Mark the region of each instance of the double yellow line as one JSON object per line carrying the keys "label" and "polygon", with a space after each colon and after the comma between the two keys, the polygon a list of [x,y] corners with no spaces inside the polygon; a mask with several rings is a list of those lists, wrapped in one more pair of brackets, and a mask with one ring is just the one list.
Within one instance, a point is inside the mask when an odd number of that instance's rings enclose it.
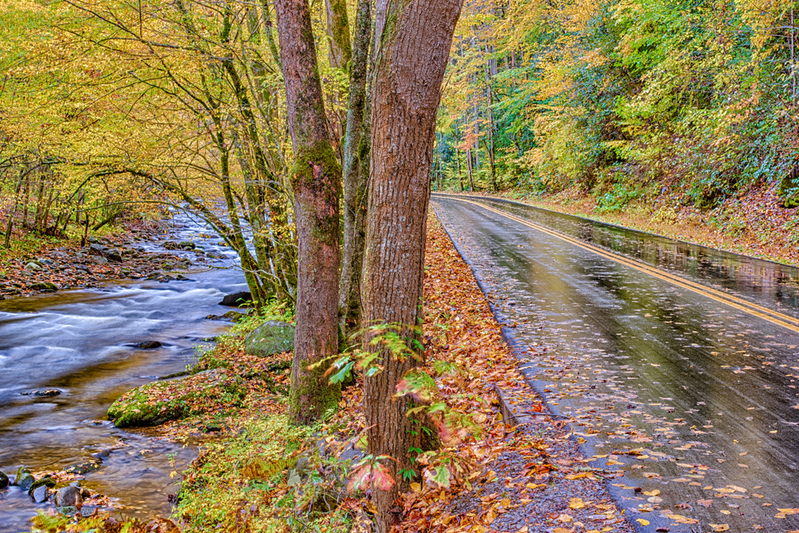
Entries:
{"label": "double yellow line", "polygon": [[508,213],[471,200],[464,199],[457,196],[437,193],[438,195],[476,206],[499,215],[513,221],[569,243],[580,248],[652,276],[659,279],[719,302],[787,329],[799,334],[799,319],[795,318],[726,293],[665,272],[639,262],[608,252],[603,249],[558,232],[553,231],[545,227]]}

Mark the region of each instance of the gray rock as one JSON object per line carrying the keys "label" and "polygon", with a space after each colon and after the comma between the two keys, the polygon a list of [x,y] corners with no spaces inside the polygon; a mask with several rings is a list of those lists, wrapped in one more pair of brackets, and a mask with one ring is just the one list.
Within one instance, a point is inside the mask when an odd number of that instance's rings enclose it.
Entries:
{"label": "gray rock", "polygon": [[294,342],[294,327],[290,324],[284,322],[274,321],[268,321],[259,327],[245,338],[245,351],[247,354],[264,357],[274,354],[293,350]]}
{"label": "gray rock", "polygon": [[35,481],[35,479],[31,473],[27,471],[17,475],[16,480],[16,485],[25,491],[29,490]]}
{"label": "gray rock", "polygon": [[39,282],[31,284],[27,287],[34,290],[40,290],[46,292],[54,292],[58,290],[58,287],[54,283],[50,282]]}
{"label": "gray rock", "polygon": [[365,452],[354,447],[351,445],[344,450],[340,453],[339,458],[342,461],[351,461],[352,463],[356,463],[365,457]]}
{"label": "gray rock", "polygon": [[44,485],[40,485],[33,490],[30,494],[31,498],[37,503],[42,503],[46,501],[49,497],[50,491],[48,487]]}
{"label": "gray rock", "polygon": [[81,508],[83,499],[81,495],[81,491],[80,487],[68,486],[60,488],[56,491],[54,500],[56,507],[62,508],[63,507],[73,507],[77,509]]}
{"label": "gray rock", "polygon": [[92,496],[91,495],[88,489],[81,487],[79,482],[77,481],[73,481],[68,485],[77,488],[80,492],[81,495],[84,500],[88,499]]}
{"label": "gray rock", "polygon": [[188,241],[183,241],[178,244],[179,247],[184,250],[192,250],[196,248],[196,246],[194,242]]}
{"label": "gray rock", "polygon": [[0,490],[6,488],[9,484],[9,479],[7,475],[2,472],[0,472]]}
{"label": "gray rock", "polygon": [[231,307],[237,307],[252,301],[252,297],[251,293],[247,291],[226,295],[223,299],[219,304],[220,305]]}
{"label": "gray rock", "polygon": [[28,271],[38,271],[42,270],[42,266],[36,262],[30,262],[25,265],[24,269]]}
{"label": "gray rock", "polygon": [[133,347],[144,350],[154,349],[162,346],[161,342],[155,341],[144,341],[137,343],[133,344]]}
{"label": "gray rock", "polygon": [[104,252],[105,257],[111,261],[118,262],[123,262],[122,252],[117,249],[105,249]]}

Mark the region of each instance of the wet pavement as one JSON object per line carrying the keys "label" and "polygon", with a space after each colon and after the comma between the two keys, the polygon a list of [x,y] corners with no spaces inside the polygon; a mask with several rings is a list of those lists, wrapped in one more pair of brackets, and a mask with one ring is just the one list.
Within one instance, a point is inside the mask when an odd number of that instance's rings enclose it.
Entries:
{"label": "wet pavement", "polygon": [[[146,438],[134,431],[117,430],[107,419],[106,410],[117,397],[134,387],[183,370],[195,361],[197,346],[211,346],[206,341],[224,331],[230,323],[206,320],[205,316],[230,310],[217,305],[224,295],[247,289],[242,272],[231,268],[238,256],[209,235],[209,230],[181,215],[177,217],[178,227],[169,239],[192,242],[217,258],[184,274],[187,280],[163,283],[153,280],[109,282],[99,289],[66,291],[0,302],[0,470],[11,475],[22,464],[34,470],[56,470],[94,460],[91,454],[111,450],[100,469],[86,475],[84,485],[121,501],[124,515],[145,517],[153,513],[169,514],[171,507],[166,495],[177,492],[177,481],[169,476],[173,469],[181,470],[195,455],[194,450],[175,444]],[[0,531],[20,531],[29,526],[29,517],[52,504],[36,504],[17,487],[0,492]],[[59,389],[59,396],[39,397],[22,393],[41,389]],[[146,351],[132,346],[143,341],[160,341],[161,346]],[[149,251],[162,251],[155,242],[135,245]],[[193,259],[194,252],[173,252]]]}
{"label": "wet pavement", "polygon": [[[611,490],[639,531],[790,531],[799,529],[799,329],[790,326],[799,314],[799,270],[766,262],[496,200],[485,202],[489,207],[598,245],[600,252],[610,250],[740,299],[738,305],[689,289],[608,257],[478,206],[434,194],[433,207],[465,259],[470,263],[517,349],[525,374],[556,412],[573,418],[574,437],[584,444],[588,468],[622,470],[625,476],[608,481]],[[776,311],[771,315],[746,312],[746,301]]]}

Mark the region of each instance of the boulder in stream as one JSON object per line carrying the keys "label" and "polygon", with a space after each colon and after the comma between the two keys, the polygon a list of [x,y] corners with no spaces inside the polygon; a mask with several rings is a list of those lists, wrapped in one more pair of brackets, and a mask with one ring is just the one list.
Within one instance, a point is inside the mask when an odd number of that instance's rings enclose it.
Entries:
{"label": "boulder in stream", "polygon": [[90,461],[71,466],[64,469],[64,472],[71,474],[83,475],[88,473],[94,471],[98,470],[101,466],[101,461]]}
{"label": "boulder in stream", "polygon": [[219,304],[220,305],[231,307],[238,307],[247,304],[252,301],[252,296],[250,292],[246,291],[225,295],[223,299]]}
{"label": "boulder in stream", "polygon": [[28,396],[47,397],[52,397],[60,395],[62,391],[58,389],[39,389],[20,393],[22,395]]}
{"label": "boulder in stream", "polygon": [[54,502],[57,508],[74,508],[78,511],[82,505],[83,499],[81,495],[81,489],[70,485],[59,489],[55,493]]}
{"label": "boulder in stream", "polygon": [[48,475],[47,475],[35,481],[28,490],[29,494],[33,495],[33,491],[39,487],[43,486],[49,488],[53,488],[56,484],[55,480]]}
{"label": "boulder in stream", "polygon": [[133,344],[132,346],[139,349],[146,350],[158,348],[162,346],[162,343],[155,341],[144,341]]}
{"label": "boulder in stream", "polygon": [[5,489],[9,484],[9,479],[7,475],[2,472],[0,472],[0,490]]}
{"label": "boulder in stream", "polygon": [[35,479],[28,469],[25,467],[20,467],[17,472],[15,480],[15,485],[19,487],[25,491],[29,490],[35,481]]}
{"label": "boulder in stream", "polygon": [[50,495],[50,491],[48,487],[44,485],[40,485],[34,489],[29,492],[30,496],[34,501],[36,503],[43,503],[48,499]]}
{"label": "boulder in stream", "polygon": [[261,357],[266,357],[274,354],[293,350],[294,342],[294,327],[286,322],[274,321],[268,321],[260,326],[245,338],[245,353]]}

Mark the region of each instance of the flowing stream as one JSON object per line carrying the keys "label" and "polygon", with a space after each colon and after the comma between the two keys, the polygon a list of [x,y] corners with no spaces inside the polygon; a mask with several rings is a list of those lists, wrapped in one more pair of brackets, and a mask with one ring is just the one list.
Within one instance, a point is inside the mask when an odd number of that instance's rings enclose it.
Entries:
{"label": "flowing stream", "polygon": [[[139,432],[116,429],[105,414],[111,403],[128,389],[184,369],[194,361],[197,347],[208,346],[209,340],[224,331],[229,323],[205,319],[207,315],[222,314],[229,309],[218,306],[224,294],[247,290],[243,274],[233,267],[238,256],[209,235],[210,230],[182,215],[176,215],[170,240],[192,242],[215,259],[185,274],[186,280],[163,283],[153,280],[110,282],[99,289],[66,291],[0,302],[0,470],[11,476],[22,464],[34,470],[59,469],[93,460],[91,454],[111,450],[99,470],[86,474],[83,485],[120,500],[123,514],[146,518],[151,512],[169,513],[167,494],[177,492],[176,482],[168,476],[174,466],[183,467],[195,456],[192,449],[146,437]],[[0,531],[24,531],[38,508],[47,508],[52,503],[36,504],[17,487],[0,492]],[[44,397],[22,394],[39,389],[60,389],[58,396]],[[145,351],[132,346],[143,341],[159,341],[162,346]],[[154,243],[132,245],[148,251],[164,251]],[[176,251],[177,255],[194,258],[196,253]]]}

